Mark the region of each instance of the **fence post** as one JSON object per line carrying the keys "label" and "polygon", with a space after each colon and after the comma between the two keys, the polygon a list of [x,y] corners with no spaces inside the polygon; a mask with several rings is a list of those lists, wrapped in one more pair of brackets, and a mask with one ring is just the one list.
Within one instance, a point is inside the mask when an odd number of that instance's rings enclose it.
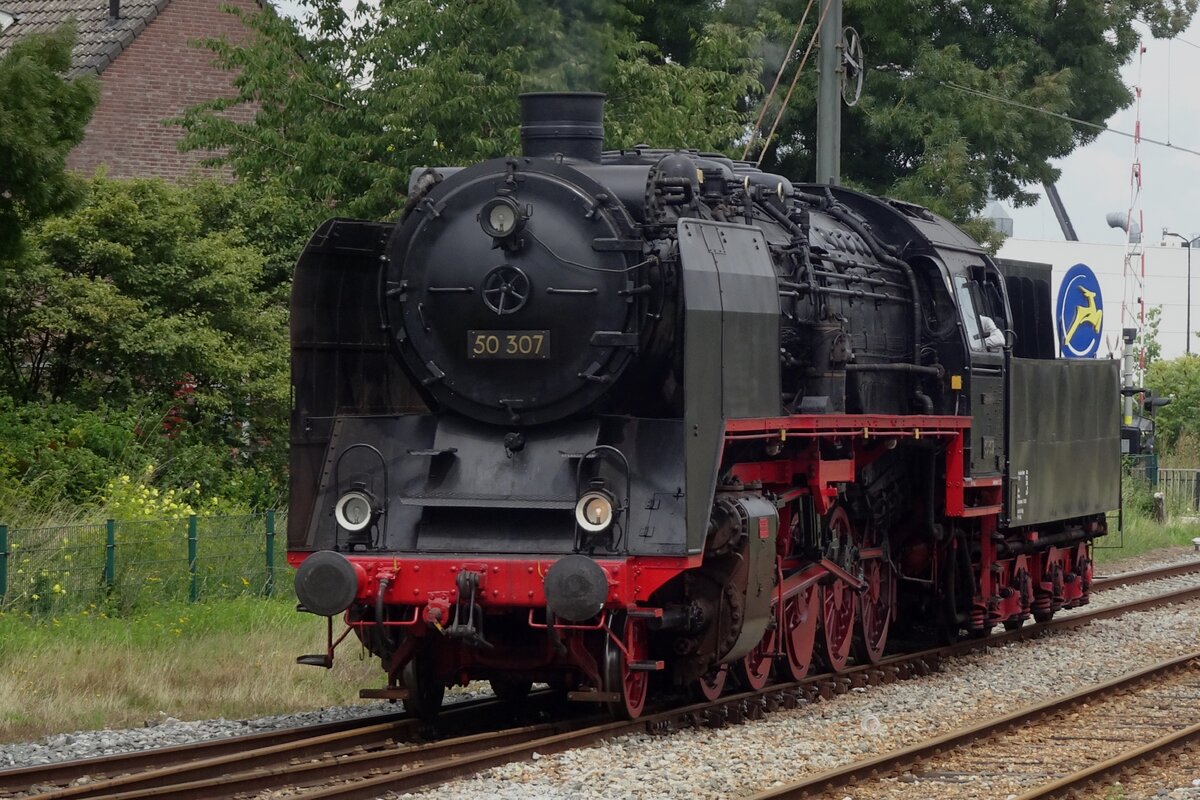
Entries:
{"label": "fence post", "polygon": [[111,590],[115,583],[115,560],[116,538],[116,521],[112,519],[106,519],[106,541],[104,575],[104,580],[106,588]]}
{"label": "fence post", "polygon": [[7,590],[8,542],[8,528],[4,525],[0,525],[0,600],[2,600]]}
{"label": "fence post", "polygon": [[266,571],[266,580],[263,593],[268,597],[274,594],[274,566],[275,524],[275,513],[272,509],[266,512],[266,538],[265,549]]}
{"label": "fence post", "polygon": [[189,602],[196,602],[198,598],[197,557],[197,516],[191,515],[188,521],[187,541],[188,545],[188,562],[190,577]]}

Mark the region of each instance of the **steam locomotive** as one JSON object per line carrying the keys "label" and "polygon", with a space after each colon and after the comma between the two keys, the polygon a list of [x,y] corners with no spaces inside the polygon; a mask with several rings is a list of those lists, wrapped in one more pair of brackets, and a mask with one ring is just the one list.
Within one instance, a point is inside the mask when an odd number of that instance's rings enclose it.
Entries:
{"label": "steam locomotive", "polygon": [[381,661],[387,684],[363,695],[399,699],[424,719],[436,717],[447,685],[489,679],[499,697],[518,701],[536,681],[630,719],[641,713],[652,690],[719,695],[729,683],[759,688],[771,678],[800,679],[816,662],[832,670],[881,659],[894,637],[978,635],[1089,602],[1092,540],[1104,534],[1121,489],[1117,362],[1056,359],[1047,266],[997,263],[957,227],[923,207],[831,186],[800,184],[717,154],[644,147],[604,152],[602,94],[522,94],[522,154],[467,166],[417,169],[403,213],[394,224],[336,218],[321,225],[298,261],[291,304],[293,394],[288,542],[301,610],[329,618],[327,650],[299,661],[329,667],[337,644],[351,633]]}

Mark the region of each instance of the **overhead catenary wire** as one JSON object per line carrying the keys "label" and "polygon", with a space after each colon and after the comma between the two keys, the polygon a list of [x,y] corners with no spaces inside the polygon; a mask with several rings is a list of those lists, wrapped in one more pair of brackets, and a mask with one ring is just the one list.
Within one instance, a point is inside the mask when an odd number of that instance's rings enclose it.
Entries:
{"label": "overhead catenary wire", "polygon": [[775,119],[767,136],[763,141],[762,149],[755,165],[760,167],[764,159],[774,134],[790,101],[795,88],[820,31],[833,0],[825,0],[820,17],[811,37],[785,97],[776,115]]}
{"label": "overhead catenary wire", "polygon": [[1110,127],[1104,124],[1096,123],[1074,117],[975,89],[948,81],[939,80],[938,83],[942,86],[1011,106],[1035,112],[1081,125],[1103,132],[1113,133],[1132,139],[1140,138],[1141,141],[1194,155],[1200,156],[1200,151],[1182,146],[1166,141],[1159,140]]}
{"label": "overhead catenary wire", "polygon": [[763,101],[757,118],[751,131],[751,135],[744,148],[742,160],[748,158],[749,152],[756,140],[768,107],[778,87],[784,72],[796,47],[805,22],[815,0],[808,0],[807,4],[792,40],[781,63],[769,92]]}

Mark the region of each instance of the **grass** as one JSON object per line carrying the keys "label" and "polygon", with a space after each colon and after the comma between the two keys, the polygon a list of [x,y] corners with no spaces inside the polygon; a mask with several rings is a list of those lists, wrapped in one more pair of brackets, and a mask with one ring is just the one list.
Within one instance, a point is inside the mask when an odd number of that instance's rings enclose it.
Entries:
{"label": "grass", "polygon": [[319,618],[295,612],[291,602],[240,598],[195,604],[169,602],[124,618],[103,617],[89,610],[49,618],[10,613],[0,614],[0,742],[25,740],[52,733],[86,729],[134,727],[169,716],[181,719],[238,718],[290,712],[355,702],[359,687],[383,685],[383,675],[375,658],[358,659],[354,641],[342,643],[334,670],[295,665],[295,656],[324,650],[324,623]]}
{"label": "grass", "polygon": [[1153,492],[1146,482],[1132,479],[1127,476],[1123,488],[1123,504],[1124,508],[1123,531],[1118,533],[1115,514],[1109,520],[1110,533],[1097,541],[1094,551],[1094,561],[1099,564],[1121,560],[1154,550],[1168,548],[1191,547],[1193,538],[1200,536],[1200,513],[1191,508],[1189,498],[1182,495],[1168,494],[1165,500],[1166,522],[1161,524],[1153,519]]}
{"label": "grass", "polygon": [[1126,513],[1123,532],[1116,532],[1115,524],[1111,524],[1109,536],[1096,540],[1094,551],[1094,561],[1098,564],[1117,561],[1154,550],[1167,548],[1192,547],[1192,539],[1200,535],[1200,523],[1189,521],[1182,516],[1169,515],[1166,524],[1160,524],[1145,516]]}

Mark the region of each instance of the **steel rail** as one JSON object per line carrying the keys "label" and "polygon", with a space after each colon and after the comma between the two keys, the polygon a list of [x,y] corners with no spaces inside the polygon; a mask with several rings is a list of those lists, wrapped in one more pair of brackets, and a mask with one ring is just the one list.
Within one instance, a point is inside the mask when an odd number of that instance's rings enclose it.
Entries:
{"label": "steel rail", "polygon": [[1151,568],[1139,571],[1099,577],[1093,580],[1092,591],[1103,591],[1124,586],[1129,586],[1169,578],[1182,576],[1200,572],[1200,560],[1196,560],[1168,566]]}
{"label": "steel rail", "polygon": [[773,788],[751,796],[748,800],[794,800],[848,786],[862,781],[880,778],[931,757],[938,756],[973,742],[991,738],[1040,718],[1065,711],[1079,705],[1111,697],[1114,692],[1200,663],[1200,652],[1194,652],[1092,686],[1071,694],[1027,707],[1006,715],[947,733],[914,745],[817,774],[785,786]]}
{"label": "steel rail", "polygon": [[[250,753],[248,760],[230,756],[203,762],[193,762],[186,767],[157,771],[153,777],[124,776],[100,783],[77,786],[35,796],[27,800],[58,800],[62,798],[171,798],[175,800],[193,800],[227,798],[237,794],[263,791],[296,784],[307,785],[374,773],[381,768],[400,770],[404,774],[421,770],[421,764],[457,763],[500,748],[500,741],[541,741],[554,726],[546,724],[451,739],[438,742],[365,752],[331,752],[308,754],[299,758],[326,757],[299,763],[278,753]],[[239,771],[229,772],[230,765],[236,765]]]}
{"label": "steel rail", "polygon": [[1073,790],[1077,790],[1100,778],[1120,773],[1137,763],[1193,741],[1200,741],[1200,722],[1166,735],[1153,741],[1132,749],[1093,766],[1019,795],[1016,800],[1042,800],[1059,796],[1068,796]]}
{"label": "steel rail", "polygon": [[[844,671],[811,676],[799,682],[772,685],[758,691],[731,695],[710,703],[695,704],[651,714],[630,722],[615,722],[563,731],[549,724],[436,742],[439,751],[430,746],[399,747],[384,751],[347,753],[345,748],[300,745],[310,752],[330,753],[328,760],[292,766],[282,752],[250,754],[261,759],[251,770],[235,759],[217,758],[204,765],[192,759],[187,765],[128,776],[118,785],[97,782],[39,795],[39,800],[72,797],[136,798],[141,797],[227,797],[234,792],[342,781],[337,785],[296,797],[376,797],[382,790],[405,791],[471,774],[499,764],[570,749],[630,732],[666,732],[685,727],[714,727],[760,717],[766,713],[846,692],[855,687],[885,683],[935,671],[943,658],[1041,635],[1049,631],[1074,629],[1095,620],[1200,598],[1200,585],[1036,624],[986,637],[912,653],[887,657],[878,663],[858,665]],[[364,774],[402,770],[361,781]],[[501,743],[507,736],[520,739]]]}
{"label": "steel rail", "polygon": [[216,756],[283,744],[305,738],[328,735],[359,728],[366,724],[393,724],[402,723],[415,727],[417,722],[405,712],[393,712],[368,717],[203,740],[189,744],[154,748],[26,767],[17,767],[0,770],[0,794],[26,792],[31,785],[65,785],[81,777],[103,774],[116,774]]}
{"label": "steel rail", "polygon": [[[386,713],[353,719],[204,740],[182,745],[147,749],[33,766],[0,770],[0,794],[27,793],[31,786],[64,787],[84,777],[96,779],[87,785],[94,786],[108,776],[132,774],[137,775],[178,768],[191,763],[268,750],[300,752],[311,742],[325,742],[325,753],[336,747],[352,749],[416,734],[422,725],[406,711]],[[469,724],[472,719],[502,706],[501,701],[488,697],[449,704],[443,710],[443,716],[454,724]],[[534,692],[530,699],[536,699],[550,693]]]}

